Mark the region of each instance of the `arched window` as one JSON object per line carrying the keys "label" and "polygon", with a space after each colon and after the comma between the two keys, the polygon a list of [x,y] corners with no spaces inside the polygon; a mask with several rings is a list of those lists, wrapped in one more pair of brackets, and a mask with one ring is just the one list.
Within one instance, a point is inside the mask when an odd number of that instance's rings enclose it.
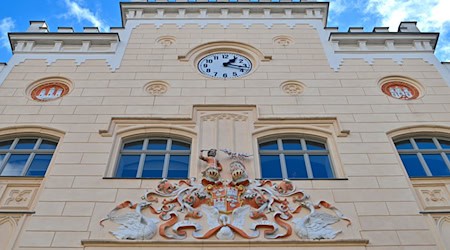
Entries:
{"label": "arched window", "polygon": [[190,142],[185,141],[173,138],[149,137],[149,138],[126,141],[123,144],[120,151],[120,157],[116,171],[114,176],[121,178],[159,178],[178,179],[187,178],[189,173],[190,149]]}
{"label": "arched window", "polygon": [[55,140],[39,137],[18,137],[0,141],[0,176],[25,176],[44,177],[49,165],[58,142]]}
{"label": "arched window", "polygon": [[450,140],[438,137],[410,137],[412,138],[403,139],[395,141],[395,145],[397,150],[409,176],[410,177],[420,177],[443,176],[450,176]]}
{"label": "arched window", "polygon": [[259,150],[261,169],[261,177],[265,179],[311,179],[334,178],[334,174],[329,156],[329,152],[326,143],[316,140],[312,140],[303,138],[287,137],[283,137],[259,142]]}

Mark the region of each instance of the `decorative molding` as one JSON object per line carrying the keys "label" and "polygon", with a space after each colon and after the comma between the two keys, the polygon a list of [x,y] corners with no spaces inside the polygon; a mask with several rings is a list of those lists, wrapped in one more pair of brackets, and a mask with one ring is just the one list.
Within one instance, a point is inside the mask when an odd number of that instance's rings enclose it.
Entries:
{"label": "decorative molding", "polygon": [[201,116],[201,120],[204,121],[214,121],[223,120],[242,121],[247,121],[248,117],[248,116],[243,115],[239,114],[225,113],[219,113],[217,114],[210,114],[203,116]]}
{"label": "decorative molding", "polygon": [[25,95],[32,100],[40,102],[44,102],[53,101],[59,99],[68,94],[73,90],[73,83],[69,79],[57,76],[55,77],[49,77],[38,80],[32,83],[27,87],[25,91]]}
{"label": "decorative molding", "polygon": [[168,47],[175,43],[176,41],[176,37],[167,35],[166,36],[162,36],[157,38],[156,40],[156,44],[157,43],[163,46],[164,47]]}
{"label": "decorative molding", "polygon": [[161,81],[152,81],[144,86],[144,91],[150,94],[150,95],[154,95],[156,96],[165,94],[168,90],[170,86],[167,82]]}
{"label": "decorative molding", "polygon": [[282,36],[277,36],[273,38],[274,45],[275,44],[283,47],[287,47],[293,44],[294,44],[295,40],[292,37],[284,35],[280,35]]}
{"label": "decorative molding", "polygon": [[33,186],[27,187],[29,185],[23,186],[16,184],[8,184],[0,200],[0,209],[21,209],[30,210],[36,194],[37,187]]}
{"label": "decorative molding", "polygon": [[382,78],[379,82],[379,86],[382,92],[386,95],[390,97],[395,99],[406,100],[414,100],[422,97],[425,91],[423,86],[419,82],[407,77],[399,76],[389,76]]}
{"label": "decorative molding", "polygon": [[286,81],[281,84],[280,86],[283,91],[284,92],[289,95],[293,96],[297,96],[301,94],[304,90],[305,89],[305,85],[297,81],[289,80],[291,81]]}
{"label": "decorative molding", "polygon": [[430,184],[426,185],[422,184],[418,185],[417,184],[413,184],[420,199],[422,205],[425,211],[434,210],[444,210],[450,208],[450,197],[447,189],[445,185],[439,184]]}

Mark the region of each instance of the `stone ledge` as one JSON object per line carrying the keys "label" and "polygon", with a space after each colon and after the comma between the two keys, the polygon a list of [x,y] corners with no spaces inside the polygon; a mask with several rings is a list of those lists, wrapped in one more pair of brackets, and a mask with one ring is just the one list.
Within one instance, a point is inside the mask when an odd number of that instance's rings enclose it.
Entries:
{"label": "stone ledge", "polygon": [[175,241],[170,240],[164,241],[155,241],[147,240],[149,241],[138,240],[136,241],[118,240],[85,239],[80,242],[85,247],[156,247],[160,246],[169,247],[178,247],[182,241],[183,247],[193,247],[197,246],[208,247],[217,247],[221,246],[234,247],[287,247],[297,247],[301,246],[304,247],[308,246],[317,247],[334,246],[332,247],[355,246],[367,246],[370,241],[367,239],[353,239],[331,240],[321,240],[315,241],[311,240],[285,241],[280,241],[276,240],[270,241],[224,241],[220,240],[212,241],[199,240],[195,241],[191,240]]}

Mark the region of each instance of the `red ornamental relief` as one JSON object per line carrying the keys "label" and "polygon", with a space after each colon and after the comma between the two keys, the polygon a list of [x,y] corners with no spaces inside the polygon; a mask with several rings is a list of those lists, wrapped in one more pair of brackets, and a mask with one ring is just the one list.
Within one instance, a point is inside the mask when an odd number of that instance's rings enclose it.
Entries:
{"label": "red ornamental relief", "polygon": [[404,82],[398,81],[392,81],[394,82],[389,82],[384,84],[382,87],[382,91],[387,95],[394,98],[404,100],[411,100],[416,99],[419,97],[420,93],[418,89],[412,85]]}
{"label": "red ornamental relief", "polygon": [[295,233],[299,238],[309,240],[332,239],[342,232],[330,226],[342,220],[347,221],[347,226],[352,223],[336,208],[326,201],[312,202],[310,196],[297,189],[291,181],[285,180],[276,183],[266,180],[255,180],[248,177],[244,163],[245,159],[251,155],[232,152],[228,150],[221,150],[233,160],[229,166],[230,180],[221,178],[221,172],[225,169],[216,157],[217,149],[208,150],[207,156],[199,156],[207,165],[203,173],[202,181],[198,181],[194,178],[173,183],[165,179],[161,180],[155,189],[147,192],[139,203],[133,203],[128,200],[118,205],[99,223],[104,227],[104,222],[109,221],[120,225],[110,232],[119,240],[150,240],[156,235],[169,239],[185,239],[189,233],[194,239],[207,239],[214,236],[220,240],[232,240],[239,236],[244,239],[256,239],[262,234],[265,239],[280,239],[289,237]]}
{"label": "red ornamental relief", "polygon": [[43,102],[57,99],[65,95],[69,92],[69,87],[64,84],[56,82],[51,82],[53,83],[48,83],[41,85],[37,87],[32,90],[31,95],[32,99],[38,101],[43,101]]}

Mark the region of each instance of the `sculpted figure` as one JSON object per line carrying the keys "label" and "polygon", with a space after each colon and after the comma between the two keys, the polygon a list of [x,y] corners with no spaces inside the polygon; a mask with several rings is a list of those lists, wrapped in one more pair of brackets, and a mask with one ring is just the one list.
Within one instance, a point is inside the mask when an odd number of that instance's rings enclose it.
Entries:
{"label": "sculpted figure", "polygon": [[[202,156],[201,154],[199,158],[204,161],[208,164],[208,168],[210,167],[214,167],[218,169],[220,171],[222,171],[222,166],[220,162],[215,158],[216,156],[217,150],[215,149],[209,149],[207,153],[207,157]],[[203,150],[201,152],[203,155],[203,152],[207,150]]]}
{"label": "sculpted figure", "polygon": [[[201,154],[199,158],[203,161],[205,161],[208,165],[208,167],[202,172],[204,179],[205,179],[210,182],[215,182],[219,180],[220,176],[220,172],[222,171],[222,167],[221,163],[215,158],[217,151],[216,149],[209,149],[206,157],[202,156]],[[207,150],[203,150],[202,149],[201,153],[204,153],[202,152]]]}

